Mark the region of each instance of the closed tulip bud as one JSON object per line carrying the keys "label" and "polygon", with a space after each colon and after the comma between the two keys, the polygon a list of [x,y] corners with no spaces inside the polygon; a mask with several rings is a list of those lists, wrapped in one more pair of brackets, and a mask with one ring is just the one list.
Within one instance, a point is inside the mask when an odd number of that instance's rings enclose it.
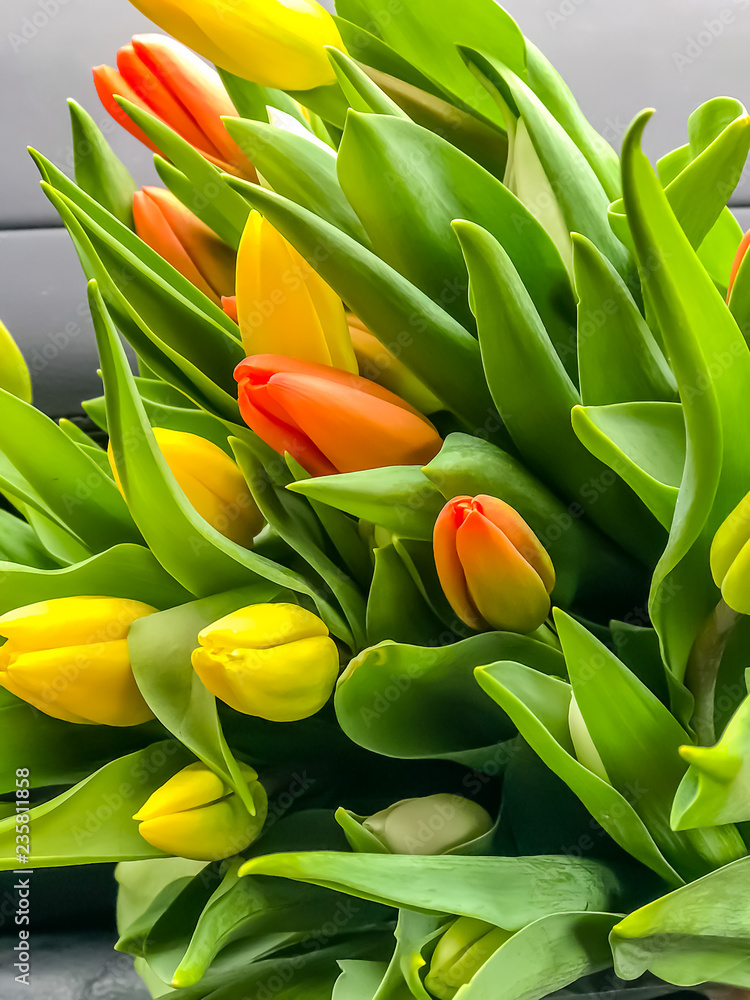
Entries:
{"label": "closed tulip bud", "polygon": [[134,6],[163,29],[221,68],[263,86],[288,90],[305,90],[333,83],[336,78],[325,51],[327,45],[343,50],[343,43],[332,16],[314,0],[211,0],[132,0]]}
{"label": "closed tulip bud", "polygon": [[569,729],[577,760],[593,773],[608,783],[611,783],[607,772],[599,754],[594,744],[574,695],[572,695],[569,710]]}
{"label": "closed tulip bud", "polygon": [[364,820],[362,825],[379,839],[388,851],[395,854],[428,855],[438,855],[447,853],[488,833],[493,828],[493,820],[487,811],[476,803],[461,796],[441,793],[428,796],[402,800]]}
{"label": "closed tulip bud", "polygon": [[55,599],[19,608],[0,617],[0,635],[7,640],[0,649],[0,685],[45,714],[71,723],[131,726],[148,721],[154,716],[140,693],[132,673],[127,638],[130,626],[135,621],[154,612],[155,608],[134,600],[105,597],[68,597]]}
{"label": "closed tulip bud", "polygon": [[449,927],[440,939],[433,954],[425,981],[425,987],[439,1000],[452,1000],[460,988],[468,983],[485,962],[512,936],[512,932],[475,918],[459,917]]}
{"label": "closed tulip bud", "polygon": [[377,383],[388,389],[417,408],[421,413],[430,414],[444,408],[438,397],[389,350],[354,316],[350,316],[348,320],[350,334],[360,375]]}
{"label": "closed tulip bud", "polygon": [[251,605],[226,616],[203,629],[198,636],[199,646],[192,654],[192,664],[202,683],[219,699],[241,713],[276,722],[286,722],[304,719],[318,712],[329,699],[337,678],[339,666],[338,650],[325,625],[316,615],[296,605],[279,603]]}
{"label": "closed tulip bud", "polygon": [[161,153],[157,146],[130,118],[114,98],[119,96],[156,116],[192,145],[207,159],[222,170],[254,180],[257,176],[251,163],[229,135],[222,121],[222,116],[236,117],[237,113],[217,73],[184,45],[174,39],[158,34],[134,35],[131,44],[119,48],[117,55],[117,69],[104,65],[93,69],[95,87],[104,107],[117,122],[156,153]]}
{"label": "closed tulip bud", "polygon": [[434,553],[438,575],[444,592],[456,614],[469,626],[480,631],[493,629],[527,634],[538,628],[547,618],[550,608],[550,595],[555,583],[554,569],[548,554],[521,516],[510,506],[497,498],[481,495],[476,497],[460,496],[449,501],[438,516],[434,530]]}
{"label": "closed tulip bud", "polygon": [[714,581],[721,590],[723,599],[732,610],[744,614],[750,614],[750,532],[750,493],[748,493],[720,526],[713,539],[710,555],[710,564]]}
{"label": "closed tulip bud", "polygon": [[324,366],[273,355],[249,357],[236,368],[235,376],[239,384],[239,404],[244,421],[269,445],[281,454],[288,452],[312,475],[317,476],[397,465],[426,464],[438,453],[442,442],[434,426],[414,408],[389,391],[359,376]]}
{"label": "closed tulip bud", "polygon": [[166,853],[194,860],[213,861],[226,858],[244,850],[257,838],[263,827],[267,813],[267,797],[255,771],[244,763],[239,765],[251,793],[256,810],[255,815],[251,815],[239,797],[217,774],[201,763],[194,763],[181,770],[153,793],[133,817],[139,824],[139,832],[148,843]]}
{"label": "closed tulip bud", "polygon": [[251,211],[245,226],[237,257],[237,315],[244,348],[247,356],[268,353],[331,366],[353,372],[358,371],[342,301],[287,240],[258,211]]}
{"label": "closed tulip bud", "polygon": [[235,285],[236,253],[219,238],[214,232],[192,213],[169,191],[154,187],[147,187],[133,196],[133,218],[137,235],[216,304],[221,304],[222,297],[233,295]]}
{"label": "closed tulip bud", "polygon": [[[264,521],[237,465],[214,443],[191,433],[156,427],[153,432],[160,450],[179,486],[197,513],[221,534],[242,546],[250,548]],[[118,487],[122,488],[110,443],[109,460]]]}

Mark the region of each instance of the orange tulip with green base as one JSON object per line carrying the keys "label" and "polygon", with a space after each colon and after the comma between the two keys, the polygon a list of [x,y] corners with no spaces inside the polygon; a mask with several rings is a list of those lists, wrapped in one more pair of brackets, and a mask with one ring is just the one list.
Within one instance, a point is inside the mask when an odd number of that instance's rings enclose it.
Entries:
{"label": "orange tulip with green base", "polygon": [[460,496],[449,501],[438,516],[434,530],[434,555],[441,585],[454,611],[469,626],[479,631],[492,630],[531,633],[544,623],[550,611],[550,597],[555,581],[554,569],[549,555],[523,519],[512,507],[497,498],[481,495],[476,497]]}

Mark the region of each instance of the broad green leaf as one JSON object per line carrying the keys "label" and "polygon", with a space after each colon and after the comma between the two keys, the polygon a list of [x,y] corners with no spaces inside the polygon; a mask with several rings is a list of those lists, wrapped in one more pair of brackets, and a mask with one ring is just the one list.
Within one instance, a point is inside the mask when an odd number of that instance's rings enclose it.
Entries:
{"label": "broad green leaf", "polygon": [[485,440],[460,433],[449,434],[440,452],[422,471],[447,500],[457,496],[486,494],[500,498],[519,512],[549,552],[556,570],[555,604],[567,606],[574,600],[579,607],[613,606],[623,600],[625,593],[633,597],[626,610],[630,610],[644,584],[643,573],[604,535],[582,517],[583,509],[579,504],[566,505],[518,460]]}
{"label": "broad green leaf", "polygon": [[303,124],[307,124],[303,113],[297,103],[283,91],[262,86],[239,77],[217,66],[221,79],[240,117],[260,121],[268,121],[268,107],[276,108],[296,117]]}
{"label": "broad green leaf", "polygon": [[701,826],[746,822],[750,820],[750,695],[742,701],[730,720],[717,744],[712,747],[684,747],[682,753],[689,766],[674,799],[671,819],[674,829],[683,830]]}
{"label": "broad green leaf", "polygon": [[112,479],[103,473],[91,459],[80,450],[52,420],[30,405],[0,388],[0,448],[2,452],[1,474],[3,465],[9,465],[27,482],[57,520],[64,525],[93,552],[102,551],[117,543],[138,541],[140,536]]}
{"label": "broad green leaf", "polygon": [[335,290],[383,345],[395,351],[401,359],[446,405],[473,427],[483,427],[494,414],[482,372],[478,346],[474,337],[420,291],[372,253],[342,232],[286,199],[262,189],[247,187],[247,197],[294,246]]}
{"label": "broad green leaf", "polygon": [[460,757],[468,751],[482,751],[476,758],[488,757],[485,748],[506,740],[515,734],[506,716],[489,703],[474,682],[473,671],[478,666],[509,658],[516,659],[549,674],[561,674],[563,670],[562,656],[558,651],[535,639],[510,633],[486,633],[446,646],[420,647],[385,641],[363,652],[351,662],[339,681],[335,697],[336,712],[340,726],[350,739],[369,750],[389,756],[405,758],[438,757]]}
{"label": "broad green leaf", "polygon": [[156,722],[134,727],[115,727],[67,723],[43,714],[4,690],[0,694],[0,794],[16,792],[16,768],[28,768],[30,786],[34,788],[55,785],[60,786],[76,783],[114,758],[136,750],[161,738],[165,734]]}
{"label": "broad green leaf", "polygon": [[687,767],[679,754],[679,747],[690,742],[686,732],[670,712],[637,677],[585,628],[563,613],[556,610],[555,620],[576,700],[587,729],[614,787],[632,797],[633,805],[667,859],[686,878],[697,877],[711,868],[734,860],[745,853],[745,846],[737,830],[732,825],[679,833],[672,830],[669,818],[674,797]]}
{"label": "broad green leaf", "polygon": [[[336,172],[336,155],[332,149],[324,150],[320,145],[292,132],[266,123],[241,119],[225,119],[227,131],[245,150],[264,179],[273,190],[335,226],[359,242],[367,245],[368,241],[360,223],[342,191]],[[237,185],[240,191],[247,190],[244,185]]]}
{"label": "broad green leaf", "polygon": [[[32,831],[29,867],[46,867],[163,857],[165,853],[149,844],[138,833],[138,824],[131,818],[152,793],[177,771],[190,762],[190,756],[174,741],[165,741],[112,761],[70,789],[29,811],[29,825]],[[6,871],[19,868],[16,846],[16,816],[0,821],[0,870]]]}
{"label": "broad green leaf", "polygon": [[154,166],[159,177],[167,188],[198,218],[202,221],[230,247],[238,249],[242,231],[236,223],[230,222],[223,213],[217,210],[211,198],[206,195],[202,189],[191,181],[189,177],[167,160],[155,153],[154,158]]}
{"label": "broad green leaf", "polygon": [[495,404],[513,440],[529,468],[567,500],[580,503],[594,523],[624,547],[648,563],[663,544],[662,531],[627,487],[580,444],[571,427],[570,411],[581,399],[551,344],[543,323],[508,255],[492,235],[470,222],[458,222],[454,224],[470,274],[472,307],[478,319],[479,338],[486,375]]}
{"label": "broad green leaf", "polygon": [[408,115],[372,80],[356,62],[343,52],[330,46],[326,46],[329,59],[336,75],[340,86],[353,110],[408,119]]}
{"label": "broad green leaf", "polygon": [[446,917],[420,913],[407,909],[401,909],[399,913],[397,926],[395,932],[396,946],[388,967],[384,972],[381,981],[372,995],[372,1000],[409,1000],[413,997],[423,1000],[431,1000],[431,995],[426,991],[419,973],[426,965],[422,953],[440,934],[445,929],[447,922]]}
{"label": "broad green leaf", "polygon": [[476,670],[476,679],[482,689],[506,712],[524,738],[547,766],[565,782],[601,826],[621,847],[672,885],[680,884],[682,880],[662,854],[629,799],[578,761],[575,755],[568,724],[571,695],[571,686],[555,677],[547,676],[519,663],[498,662]]}
{"label": "broad green leaf", "polygon": [[271,602],[279,596],[279,585],[259,580],[249,586],[186,604],[142,619],[131,626],[128,641],[134,675],[142,694],[159,721],[192,752],[232,787],[253,814],[255,809],[251,795],[224,737],[218,717],[215,698],[203,685],[192,668],[191,654],[198,645],[198,633],[206,626],[230,613],[252,604]]}
{"label": "broad green leaf", "polygon": [[513,66],[493,58],[487,45],[480,42],[471,49],[463,49],[464,55],[491,92],[499,93],[503,101],[520,117],[556,199],[569,232],[577,232],[588,238],[611,263],[620,275],[626,280],[632,267],[628,252],[614,234],[607,221],[607,210],[611,200],[585,156],[543,103],[526,84]]}
{"label": "broad green leaf", "polygon": [[122,544],[71,566],[54,569],[0,563],[0,614],[37,602],[72,596],[106,596],[138,600],[159,608],[166,608],[180,604],[189,599],[189,593],[166,572],[148,549],[140,545]]}
{"label": "broad green leaf", "polygon": [[421,646],[439,642],[445,631],[445,626],[433,612],[417,586],[394,545],[390,544],[374,549],[375,566],[367,604],[366,632],[368,645],[373,645],[386,640]]}
{"label": "broad green leaf", "polygon": [[669,529],[672,522],[685,462],[685,423],[680,403],[662,402],[634,402],[600,406],[577,406],[571,411],[572,426],[579,439],[592,454],[615,471],[632,489],[665,528]]}
{"label": "broad green leaf", "polygon": [[599,862],[562,856],[543,856],[530,858],[349,854],[321,851],[269,855],[248,861],[240,870],[241,875],[272,875],[309,882],[389,905],[408,908],[421,913],[455,914],[483,920],[515,931],[534,920],[552,913],[570,910],[602,910],[623,908],[634,887],[626,888],[621,872]]}
{"label": "broad green leaf", "polygon": [[229,185],[219,169],[214,166],[196,149],[159,118],[121,97],[115,97],[118,103],[135,124],[147,134],[167,158],[200,190],[210,195],[213,206],[241,233],[248,214],[247,204]]}
{"label": "broad green leaf", "polygon": [[337,630],[336,634],[341,635],[357,649],[365,643],[365,600],[359,588],[332,560],[322,547],[323,537],[320,524],[304,498],[292,494],[274,484],[250,447],[241,439],[229,438],[238,465],[259,508],[268,522],[284,541],[303,557],[310,568],[323,580],[342,608],[351,633],[346,628]]}
{"label": "broad green leaf", "polygon": [[0,387],[27,403],[32,403],[32,388],[30,372],[21,352],[12,336],[4,324],[0,320]]}
{"label": "broad green leaf", "polygon": [[133,228],[133,214],[132,205],[137,186],[131,175],[113,151],[95,121],[76,101],[68,99],[71,122],[76,184],[98,202],[123,224]]}
{"label": "broad green leaf", "polygon": [[457,97],[487,118],[502,125],[502,118],[490,97],[479,88],[457,49],[458,45],[472,46],[490,51],[516,72],[523,74],[525,70],[525,42],[520,30],[511,17],[492,0],[469,0],[462,8],[459,21],[451,0],[414,0],[389,10],[384,17],[379,0],[360,0],[355,9],[339,2],[340,14],[367,29],[374,23],[382,40],[446,92]]}
{"label": "broad green leaf", "polygon": [[690,649],[700,627],[719,599],[709,573],[708,551],[715,531],[745,493],[750,462],[750,439],[743,431],[746,422],[747,386],[750,382],[750,354],[741,333],[710,278],[696,256],[639,144],[649,113],[643,113],[630,128],[623,145],[623,181],[625,206],[645,286],[679,387],[687,433],[686,462],[668,545],[655,571],[650,598],[651,617],[662,642],[663,655],[673,678],[681,718],[686,718],[692,708],[677,686],[683,677]]}
{"label": "broad green leaf", "polygon": [[58,563],[49,554],[43,546],[38,536],[29,523],[5,510],[0,510],[0,562],[17,564],[21,566],[47,570],[58,568]]}
{"label": "broad green leaf", "polygon": [[573,233],[573,264],[576,292],[578,299],[578,362],[582,402],[588,406],[654,400],[674,401],[678,396],[675,380],[655,339],[642,316],[626,285],[609,262],[588,239]]}
{"label": "broad green leaf", "polygon": [[[107,406],[107,421],[117,468],[133,516],[155,556],[170,574],[195,596],[205,596],[248,585],[259,579],[315,597],[309,585],[295,573],[227,539],[198,515],[176,482],[156,442],[123,350],[95,283],[90,283],[90,301],[100,354]],[[321,601],[321,610],[326,618],[325,606]]]}
{"label": "broad green leaf", "polygon": [[619,158],[607,141],[596,132],[582,113],[573,95],[559,74],[535,45],[527,37],[525,41],[527,81],[531,89],[542,102],[584,155],[610,200],[614,200],[620,196],[621,188]]}
{"label": "broad green leaf", "polygon": [[538,1000],[588,975],[611,967],[612,957],[607,936],[618,919],[617,913],[583,912],[552,913],[529,924],[511,937],[484,963],[467,984],[459,989],[456,1000]]}
{"label": "broad green leaf", "polygon": [[750,984],[750,924],[746,902],[750,880],[750,859],[743,858],[637,909],[614,927],[611,938],[616,974],[625,980],[635,979],[647,971],[675,985],[688,986],[710,981],[747,988]]}
{"label": "broad green leaf", "polygon": [[555,245],[535,218],[503,184],[453,145],[414,123],[393,117],[350,112],[337,160],[338,175],[347,198],[362,221],[376,253],[470,330],[474,322],[468,305],[466,265],[451,225],[456,218],[477,223],[495,236],[511,258],[564,364],[575,377],[575,309],[568,276]]}
{"label": "broad green leaf", "polygon": [[443,498],[417,466],[397,466],[345,474],[313,478],[290,484],[288,489],[311,500],[315,500],[381,526],[402,537],[431,540],[435,520],[444,504]]}
{"label": "broad green leaf", "polygon": [[58,421],[58,425],[68,438],[75,443],[81,452],[92,460],[100,471],[111,478],[113,478],[106,451],[98,444],[77,424],[66,418],[62,418]]}

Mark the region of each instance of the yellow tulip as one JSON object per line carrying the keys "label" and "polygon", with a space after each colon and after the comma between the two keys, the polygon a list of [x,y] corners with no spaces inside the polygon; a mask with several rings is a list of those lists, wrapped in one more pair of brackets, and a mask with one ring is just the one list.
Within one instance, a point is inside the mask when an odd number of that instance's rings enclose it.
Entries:
{"label": "yellow tulip", "polygon": [[331,694],[337,677],[339,665],[338,650],[325,625],[317,616],[295,604],[254,604],[228,615],[203,629],[198,636],[199,646],[192,654],[192,664],[201,681],[216,697],[241,713],[277,722],[295,721],[311,716],[321,709]]}
{"label": "yellow tulip", "polygon": [[194,763],[181,770],[153,793],[133,817],[139,824],[139,832],[148,843],[167,853],[190,859],[210,861],[222,859],[241,852],[254,841],[262,829],[267,813],[267,797],[255,771],[247,765],[239,764],[257,809],[255,815],[251,815],[236,793],[216,774],[202,763]]}
{"label": "yellow tulip", "polygon": [[342,301],[287,240],[257,211],[251,211],[238,250],[236,284],[238,321],[246,355],[272,354],[331,366],[356,373],[357,365]]}
{"label": "yellow tulip", "polygon": [[325,51],[327,44],[344,51],[340,34],[331,15],[314,0],[179,0],[131,0],[134,6],[164,30],[221,68],[259,85],[286,90],[305,90],[333,83],[336,78]]}
{"label": "yellow tulip", "polygon": [[[263,518],[236,463],[214,443],[191,433],[156,427],[153,431],[158,446],[178,484],[198,514],[224,536],[248,548],[252,546],[253,540],[263,526]],[[109,460],[118,487],[122,490],[110,443]]]}
{"label": "yellow tulip", "polygon": [[127,637],[132,622],[154,612],[155,608],[134,600],[104,597],[66,597],[26,606],[0,616],[0,634],[7,640],[0,650],[0,684],[10,692],[49,716],[73,723],[127,726],[140,724],[154,717],[136,685],[130,664]]}
{"label": "yellow tulip", "polygon": [[711,571],[716,585],[721,589],[724,600],[731,609],[742,614],[750,614],[750,540],[750,493],[748,493],[728,516],[719,528],[713,539],[710,556]]}
{"label": "yellow tulip", "polygon": [[425,986],[439,1000],[452,1000],[460,988],[467,983],[492,954],[512,936],[512,932],[475,918],[461,917],[452,923],[440,939],[431,959],[430,968],[425,980]]}
{"label": "yellow tulip", "polygon": [[398,854],[429,855],[443,854],[472,841],[489,832],[493,826],[493,820],[487,811],[476,803],[461,796],[442,793],[402,800],[364,820],[362,825],[377,837],[389,852]]}

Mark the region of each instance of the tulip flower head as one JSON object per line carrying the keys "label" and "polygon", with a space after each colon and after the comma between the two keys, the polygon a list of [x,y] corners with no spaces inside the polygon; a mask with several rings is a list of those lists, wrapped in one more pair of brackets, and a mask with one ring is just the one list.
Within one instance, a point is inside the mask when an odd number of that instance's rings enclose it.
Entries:
{"label": "tulip flower head", "polygon": [[750,614],[750,493],[748,493],[727,517],[716,532],[711,546],[710,559],[711,570],[715,584],[721,589],[723,599],[732,610],[744,614]]}
{"label": "tulip flower head", "polygon": [[[251,547],[255,536],[260,532],[264,522],[239,468],[217,445],[195,434],[158,427],[152,429],[158,446],[179,486],[198,514],[224,536],[247,548]],[[108,452],[110,464],[118,487],[122,489],[111,444]]]}
{"label": "tulip flower head", "polygon": [[344,51],[343,43],[332,16],[314,0],[209,0],[132,0],[135,7],[163,29],[221,68],[260,85],[285,90],[305,90],[334,83],[336,78],[325,51],[327,44]]}
{"label": "tulip flower head", "polygon": [[236,117],[237,113],[217,73],[183,44],[159,33],[133,36],[131,44],[119,48],[117,56],[117,69],[104,65],[93,69],[95,87],[104,107],[117,122],[156,153],[162,154],[156,145],[130,118],[115,100],[116,96],[122,97],[159,118],[215,165],[228,172],[254,180],[256,175],[251,163],[230,136],[221,120],[222,116]]}
{"label": "tulip flower head", "polygon": [[0,635],[7,640],[0,649],[0,685],[45,714],[72,723],[131,727],[154,717],[140,693],[132,673],[127,638],[131,623],[155,612],[155,608],[134,600],[104,597],[65,597],[42,602],[17,609],[0,617]]}
{"label": "tulip flower head", "polygon": [[439,940],[431,960],[429,970],[425,980],[425,987],[439,1000],[452,1000],[460,988],[468,983],[485,962],[512,936],[513,932],[478,919],[467,917],[460,917],[452,923]]}
{"label": "tulip flower head", "polygon": [[233,295],[235,286],[236,253],[219,238],[214,232],[192,213],[168,190],[155,187],[145,187],[133,196],[133,215],[136,234],[216,304],[221,304],[223,297]]}
{"label": "tulip flower head", "polygon": [[497,498],[481,495],[476,497],[460,496],[449,501],[438,516],[434,530],[434,553],[438,575],[445,594],[458,617],[471,627],[480,631],[493,629],[527,634],[538,628],[549,615],[551,594],[555,581],[554,569],[548,554],[527,524],[513,508]]}
{"label": "tulip flower head", "polygon": [[240,768],[250,790],[257,811],[251,815],[239,797],[217,774],[201,763],[194,763],[181,770],[153,793],[133,817],[139,824],[139,832],[148,843],[166,853],[190,859],[206,861],[220,860],[238,853],[246,848],[257,838],[263,827],[267,813],[267,797],[255,771],[241,762]]}
{"label": "tulip flower head", "polygon": [[331,366],[356,373],[357,367],[342,301],[287,240],[258,211],[251,211],[245,226],[237,257],[237,315],[246,355],[270,353]]}
{"label": "tulip flower head", "polygon": [[251,605],[226,616],[202,630],[198,635],[199,646],[192,654],[193,667],[203,683],[215,696],[241,713],[277,722],[295,721],[309,717],[321,709],[331,695],[338,673],[339,665],[338,650],[322,620],[310,612],[296,605],[279,603]]}
{"label": "tulip flower head", "polygon": [[397,854],[426,855],[438,855],[447,853],[488,833],[493,828],[493,820],[487,811],[475,802],[458,795],[439,793],[433,795],[402,800],[364,820],[362,825],[377,837],[389,852]]}
{"label": "tulip flower head", "polygon": [[236,368],[235,377],[238,381],[240,410],[244,420],[265,442],[281,454],[288,452],[312,475],[319,476],[396,465],[426,464],[438,453],[442,442],[434,426],[413,407],[389,391],[359,376],[324,366],[273,355],[249,357]]}

